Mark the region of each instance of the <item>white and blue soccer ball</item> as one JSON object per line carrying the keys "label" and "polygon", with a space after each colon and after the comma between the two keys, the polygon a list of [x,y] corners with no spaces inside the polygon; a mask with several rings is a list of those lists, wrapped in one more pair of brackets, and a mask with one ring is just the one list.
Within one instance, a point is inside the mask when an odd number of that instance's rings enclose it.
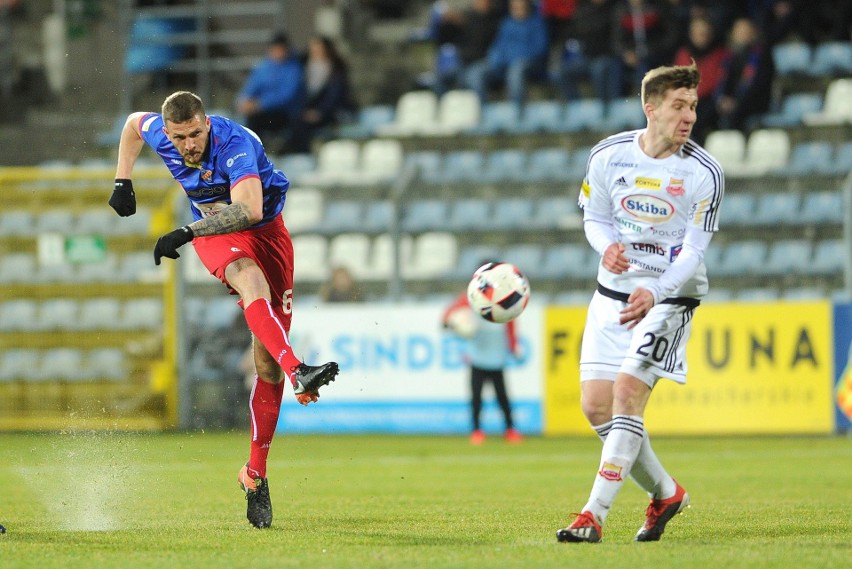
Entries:
{"label": "white and blue soccer ball", "polygon": [[527,277],[513,264],[502,262],[488,262],[476,270],[467,288],[467,294],[470,305],[474,312],[486,320],[495,323],[505,323],[519,316],[528,304],[530,296],[530,287]]}

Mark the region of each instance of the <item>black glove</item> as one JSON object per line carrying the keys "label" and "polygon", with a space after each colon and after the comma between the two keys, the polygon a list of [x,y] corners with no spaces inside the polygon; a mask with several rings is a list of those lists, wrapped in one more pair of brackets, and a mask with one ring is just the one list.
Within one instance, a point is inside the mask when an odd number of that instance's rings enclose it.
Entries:
{"label": "black glove", "polygon": [[130,179],[115,179],[114,191],[108,203],[121,217],[126,217],[136,213],[136,202],[135,193]]}
{"label": "black glove", "polygon": [[160,265],[162,257],[176,259],[180,257],[176,249],[193,240],[194,235],[193,231],[188,226],[184,226],[169,233],[159,238],[155,246],[154,253],[155,264]]}

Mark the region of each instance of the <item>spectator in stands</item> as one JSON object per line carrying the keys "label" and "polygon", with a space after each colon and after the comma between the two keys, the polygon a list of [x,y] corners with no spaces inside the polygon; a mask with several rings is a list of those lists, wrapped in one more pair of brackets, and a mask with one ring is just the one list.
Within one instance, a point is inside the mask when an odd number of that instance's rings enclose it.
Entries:
{"label": "spectator in stands", "polygon": [[[703,16],[695,16],[690,23],[688,41],[678,49],[674,59],[674,66],[688,66],[694,60],[700,73],[701,79],[697,89],[699,100],[711,101],[723,77],[723,70],[722,65],[728,56],[728,51],[723,42],[718,41],[711,21]],[[697,119],[693,129],[693,139],[702,145],[709,128],[714,121],[715,113],[712,105],[700,105],[697,110]]]}
{"label": "spectator in stands", "polygon": [[464,10],[445,9],[437,13],[437,20],[432,32],[433,38],[439,47],[436,59],[434,89],[438,95],[464,84],[462,78],[471,65],[484,59],[497,34],[502,18],[502,13],[496,6],[496,0],[472,0],[469,7]]}
{"label": "spectator in stands", "polygon": [[540,0],[538,4],[539,10],[547,25],[548,29],[548,36],[552,46],[560,46],[569,38],[571,31],[572,23],[576,21],[575,14],[580,0]]}
{"label": "spectator in stands", "polygon": [[505,83],[508,99],[520,105],[526,99],[526,88],[528,80],[545,80],[549,48],[546,25],[528,0],[510,0],[510,14],[502,21],[497,36],[489,48],[486,58],[472,65],[466,75],[467,86],[477,92],[483,102],[487,100],[489,88]]}
{"label": "spectator in stands", "polygon": [[329,38],[318,36],[310,40],[304,68],[305,100],[300,113],[296,119],[288,137],[287,151],[303,153],[311,151],[312,141],[321,131],[353,118],[356,111],[356,107],[352,94],[347,65],[339,53],[335,45]]}
{"label": "spectator in stands", "polygon": [[616,99],[622,95],[622,67],[619,56],[613,47],[614,43],[613,30],[615,4],[614,0],[581,0],[575,14],[570,32],[570,38],[565,44],[558,75],[559,87],[565,99],[572,100],[580,98],[579,84],[586,79],[590,79],[596,97],[606,102]]}
{"label": "spectator in stands", "polygon": [[335,303],[342,302],[352,302],[361,301],[360,292],[357,286],[354,278],[348,268],[344,266],[337,266],[332,269],[329,281],[323,284],[320,290],[320,298],[325,302]]}
{"label": "spectator in stands", "polygon": [[661,0],[622,0],[620,5],[616,8],[616,45],[625,69],[624,78],[631,84],[631,89],[638,88],[645,73],[650,69],[670,62],[681,39],[681,30],[678,29],[672,8],[669,4]]}
{"label": "spectator in stands", "polygon": [[443,313],[442,326],[465,341],[464,358],[470,369],[472,430],[470,440],[473,445],[483,444],[486,437],[481,427],[482,394],[485,383],[491,382],[505,422],[504,438],[511,443],[520,443],[523,437],[514,427],[511,405],[505,384],[505,369],[511,361],[521,355],[520,345],[517,340],[515,320],[504,324],[491,323],[479,318],[470,308],[466,291],[463,291]]}
{"label": "spectator in stands", "polygon": [[304,76],[301,62],[291,51],[289,39],[286,34],[279,32],[274,35],[268,48],[267,55],[252,71],[237,98],[237,111],[247,127],[264,139],[272,150],[281,145],[286,135],[286,130],[293,126],[295,118],[299,116],[303,99],[304,85]]}
{"label": "spectator in stands", "polygon": [[770,51],[763,44],[755,24],[749,18],[739,18],[734,22],[729,41],[729,56],[722,62],[723,74],[715,95],[716,127],[723,129],[736,129],[743,130],[748,127],[749,118],[767,111],[771,100],[771,88],[774,72],[774,67]]}

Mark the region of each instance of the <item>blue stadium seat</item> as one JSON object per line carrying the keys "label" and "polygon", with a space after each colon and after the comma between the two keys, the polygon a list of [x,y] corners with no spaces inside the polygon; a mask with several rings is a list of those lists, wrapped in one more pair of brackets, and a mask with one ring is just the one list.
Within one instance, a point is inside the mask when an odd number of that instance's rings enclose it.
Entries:
{"label": "blue stadium seat", "polygon": [[577,132],[585,130],[598,131],[602,129],[605,115],[605,110],[604,103],[599,99],[582,99],[574,101],[567,102],[561,130],[565,132]]}
{"label": "blue stadium seat", "polygon": [[758,200],[752,221],[756,225],[764,225],[771,226],[779,224],[793,225],[800,223],[800,205],[801,199],[798,193],[790,191],[781,191],[761,195]]}
{"label": "blue stadium seat", "polygon": [[811,260],[811,253],[812,247],[809,241],[802,239],[784,239],[773,243],[769,250],[768,257],[765,264],[760,267],[760,273],[772,276],[777,276],[786,275],[790,273],[803,273]]}
{"label": "blue stadium seat", "polygon": [[580,182],[584,179],[588,160],[592,149],[591,145],[573,150],[570,157],[567,169],[564,175],[566,180],[572,182],[576,182],[578,191],[580,186]]}
{"label": "blue stadium seat", "polygon": [[448,219],[449,205],[445,200],[432,199],[428,200],[420,200],[411,202],[405,209],[402,220],[402,227],[403,231],[411,233],[418,233],[446,228],[448,224]]}
{"label": "blue stadium seat", "polygon": [[786,301],[809,301],[818,300],[826,298],[825,290],[821,287],[815,286],[805,286],[786,289],[781,293],[781,298]]}
{"label": "blue stadium seat", "polygon": [[394,212],[393,203],[389,200],[376,200],[368,202],[361,226],[361,230],[367,232],[385,232],[389,230],[393,218]]}
{"label": "blue stadium seat", "polygon": [[446,155],[441,176],[441,181],[448,184],[461,183],[470,183],[479,181],[482,177],[484,166],[484,158],[482,152],[475,150],[463,150],[459,151],[451,151]]}
{"label": "blue stadium seat", "polygon": [[811,141],[797,144],[792,150],[789,161],[785,167],[775,171],[777,175],[792,176],[804,176],[812,174],[820,174],[828,172],[834,167],[833,162],[834,147],[831,143],[823,141]]}
{"label": "blue stadium seat", "polygon": [[317,160],[312,154],[304,153],[299,154],[289,154],[277,160],[276,164],[290,181],[294,183],[298,183],[302,180],[304,176],[313,172],[317,169]]}
{"label": "blue stadium seat", "polygon": [[813,257],[810,263],[804,268],[804,272],[811,275],[838,275],[843,273],[845,260],[848,254],[848,244],[842,239],[830,239],[821,241],[815,244]]}
{"label": "blue stadium seat", "polygon": [[582,211],[579,207],[577,197],[556,196],[538,200],[531,221],[531,227],[538,229],[575,229],[582,226]]}
{"label": "blue stadium seat", "polygon": [[136,18],[132,24],[125,62],[125,70],[129,73],[134,74],[167,70],[170,65],[182,58],[186,52],[186,46],[168,42],[169,38],[175,34],[192,31],[195,27],[195,20],[190,18],[148,17],[142,16]]}
{"label": "blue stadium seat", "polygon": [[529,279],[533,281],[539,277],[544,255],[544,246],[532,243],[526,243],[524,244],[518,244],[507,247],[502,253],[501,260],[512,264],[519,268]]}
{"label": "blue stadium seat", "polygon": [[329,202],[326,207],[326,211],[320,224],[316,227],[316,231],[327,234],[333,234],[360,229],[364,212],[364,202],[359,200],[340,200]]}
{"label": "blue stadium seat", "polygon": [[719,219],[720,225],[744,226],[753,225],[757,201],[755,195],[750,193],[730,193],[725,196],[722,202]]}
{"label": "blue stadium seat", "polygon": [[833,41],[835,42],[824,42],[819,44],[814,48],[812,60],[809,70],[811,75],[816,77],[833,76],[847,76],[852,74],[852,43],[848,42]]}
{"label": "blue stadium seat", "polygon": [[444,279],[448,280],[469,281],[473,273],[484,261],[493,260],[499,260],[501,257],[501,252],[498,247],[489,245],[470,245],[463,248],[460,252],[455,268],[445,274]]}
{"label": "blue stadium seat", "polygon": [[528,198],[508,198],[496,202],[492,219],[492,223],[495,230],[504,230],[529,229],[533,218],[534,201]]}
{"label": "blue stadium seat", "polygon": [[549,247],[546,251],[540,269],[536,270],[538,278],[555,280],[569,278],[585,277],[593,275],[592,264],[597,265],[597,257],[588,245],[576,243],[571,243]]}
{"label": "blue stadium seat", "polygon": [[828,223],[831,224],[842,224],[845,210],[844,199],[841,191],[824,190],[820,191],[809,192],[804,196],[799,216],[801,223],[820,225]]}
{"label": "blue stadium seat", "polygon": [[555,181],[567,181],[567,174],[569,163],[569,154],[567,150],[561,147],[552,147],[550,148],[543,148],[535,150],[530,153],[526,177],[532,182]]}
{"label": "blue stadium seat", "polygon": [[434,151],[417,151],[408,153],[405,159],[404,169],[410,164],[414,164],[418,169],[418,176],[421,181],[427,183],[438,183],[441,178],[441,174],[443,158],[440,152]]}
{"label": "blue stadium seat", "polygon": [[716,273],[721,276],[733,276],[761,274],[761,269],[765,262],[767,247],[766,242],[755,240],[735,241],[726,246],[722,253],[720,265],[716,268]]}
{"label": "blue stadium seat", "polygon": [[739,290],[736,295],[736,300],[740,302],[775,302],[780,299],[780,294],[777,288],[773,287],[753,287]]}
{"label": "blue stadium seat", "polygon": [[517,132],[518,125],[520,121],[520,108],[517,104],[508,101],[488,102],[482,108],[479,126],[467,131],[472,134],[486,134],[513,133]]}
{"label": "blue stadium seat", "polygon": [[449,229],[459,232],[477,230],[489,230],[492,226],[492,206],[489,200],[474,198],[466,198],[455,201],[451,207],[449,221]]}
{"label": "blue stadium seat", "polygon": [[805,75],[809,73],[812,57],[812,49],[808,44],[801,42],[788,42],[774,45],[772,49],[772,56],[776,73],[781,77],[796,74]]}
{"label": "blue stadium seat", "polygon": [[801,125],[805,115],[809,113],[816,113],[822,108],[823,102],[823,96],[819,93],[793,93],[788,95],[783,99],[780,110],[777,112],[764,115],[761,119],[762,126],[769,128],[773,128],[792,127]]}
{"label": "blue stadium seat", "polygon": [[563,121],[563,111],[564,105],[555,101],[532,101],[527,103],[523,109],[520,123],[516,131],[523,133],[548,132],[553,132],[558,130],[560,125]]}
{"label": "blue stadium seat", "polygon": [[368,138],[375,135],[379,127],[393,123],[395,110],[393,105],[368,105],[359,110],[356,123],[342,125],[339,129],[339,134],[341,137],[359,139]]}
{"label": "blue stadium seat", "polygon": [[482,181],[493,183],[508,182],[518,182],[527,180],[527,153],[519,149],[504,149],[491,152],[486,158],[481,177]]}
{"label": "blue stadium seat", "polygon": [[852,171],[852,141],[842,143],[836,147],[832,167],[825,173],[833,175],[845,175]]}
{"label": "blue stadium seat", "polygon": [[627,99],[618,99],[610,102],[607,108],[603,124],[603,130],[616,132],[641,128],[646,124],[646,119],[642,107],[641,102],[634,97]]}

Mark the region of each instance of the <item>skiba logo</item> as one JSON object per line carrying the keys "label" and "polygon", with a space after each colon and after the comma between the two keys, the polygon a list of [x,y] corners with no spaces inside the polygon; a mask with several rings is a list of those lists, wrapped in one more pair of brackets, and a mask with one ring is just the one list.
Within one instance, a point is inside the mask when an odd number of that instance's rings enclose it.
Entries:
{"label": "skiba logo", "polygon": [[621,204],[623,209],[632,216],[637,219],[651,223],[658,223],[670,220],[674,214],[674,206],[665,200],[657,197],[638,194],[628,196],[622,199]]}

